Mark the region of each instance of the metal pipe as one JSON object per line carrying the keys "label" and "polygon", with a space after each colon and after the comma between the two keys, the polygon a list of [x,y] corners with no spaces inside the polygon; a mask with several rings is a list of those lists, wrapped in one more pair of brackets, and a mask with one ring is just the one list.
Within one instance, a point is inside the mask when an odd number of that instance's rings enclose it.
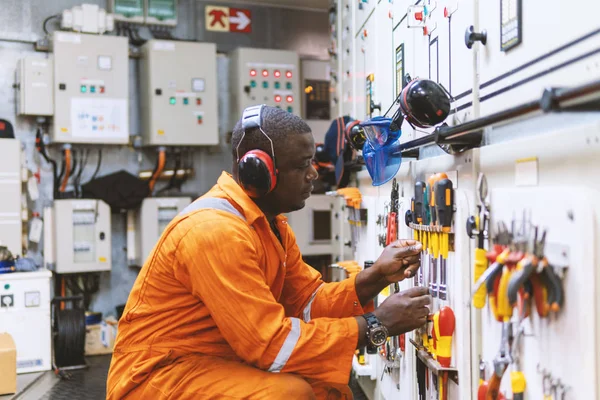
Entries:
{"label": "metal pipe", "polygon": [[[186,176],[190,178],[194,177],[194,170],[190,168],[186,169],[177,169],[177,178],[182,178]],[[171,179],[174,172],[172,168],[167,170],[163,170],[157,179],[162,181]],[[149,180],[152,176],[154,170],[143,170],[138,173],[138,177],[143,180]]]}

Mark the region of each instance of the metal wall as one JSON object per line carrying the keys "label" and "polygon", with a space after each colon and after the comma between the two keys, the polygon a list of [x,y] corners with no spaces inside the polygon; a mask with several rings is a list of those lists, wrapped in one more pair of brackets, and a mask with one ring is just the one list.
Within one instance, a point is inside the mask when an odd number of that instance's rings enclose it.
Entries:
{"label": "metal wall", "polygon": [[[85,2],[73,0],[0,0],[2,11],[0,15],[0,117],[12,121],[17,136],[25,147],[29,169],[35,173],[41,167],[40,199],[30,205],[30,211],[42,213],[43,208],[52,203],[52,184],[51,167],[35,153],[34,144],[36,123],[34,117],[16,117],[13,85],[17,60],[28,55],[35,54],[40,57],[46,57],[47,53],[36,53],[31,42],[43,37],[42,23],[47,17]],[[171,34],[180,39],[217,42],[219,52],[227,52],[239,46],[296,50],[302,58],[327,58],[328,20],[326,13],[310,11],[251,6],[253,25],[253,33],[249,35],[209,32],[204,29],[204,7],[211,2],[189,0],[179,0],[178,13],[178,24]],[[194,161],[195,177],[185,183],[182,190],[195,196],[206,192],[215,182],[222,170],[230,170],[231,158],[224,128],[229,120],[229,89],[227,76],[229,61],[225,53],[217,58],[217,68],[219,91],[219,114],[221,145],[210,149],[198,149],[194,151]],[[115,306],[125,303],[131,287],[137,275],[137,270],[127,267],[126,246],[126,215],[112,215],[112,272],[102,273],[101,288],[92,303],[91,308],[106,315],[115,313]],[[96,149],[101,147],[104,153],[100,175],[124,169],[136,175],[140,170],[152,169],[156,160],[155,149],[137,150],[127,146],[88,146],[92,149],[87,167],[82,176],[82,182],[86,182],[93,173],[96,161]],[[138,61],[130,58],[130,134],[136,135],[141,133],[140,119]],[[42,262],[42,252],[34,247],[28,255]],[[107,1],[87,0],[87,4],[96,4],[106,9]],[[146,29],[142,28],[139,33],[145,38],[151,37]],[[57,28],[54,22],[48,22],[49,31]],[[60,153],[53,149],[50,154],[56,159]]]}

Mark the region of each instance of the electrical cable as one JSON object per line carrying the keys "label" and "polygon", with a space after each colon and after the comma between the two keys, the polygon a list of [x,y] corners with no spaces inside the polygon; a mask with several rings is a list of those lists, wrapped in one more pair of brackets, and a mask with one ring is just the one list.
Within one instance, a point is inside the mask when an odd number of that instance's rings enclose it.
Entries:
{"label": "electrical cable", "polygon": [[42,138],[42,131],[39,126],[36,131],[36,137],[35,141],[37,150],[42,156],[46,162],[50,163],[52,167],[53,179],[53,198],[58,198],[58,188],[57,163],[47,155],[45,145]]}
{"label": "electrical cable", "polygon": [[90,181],[94,180],[100,169],[100,168],[102,161],[102,149],[98,149],[98,158],[97,165],[96,169],[94,173],[90,179]]}
{"label": "electrical cable", "polygon": [[80,196],[80,191],[81,189],[80,184],[82,173],[85,168],[86,167],[89,155],[90,150],[89,148],[87,149],[82,150],[82,157],[80,160],[80,167],[77,175],[74,180],[74,185],[76,197],[79,198]]}
{"label": "electrical cable", "polygon": [[66,148],[65,150],[64,148],[65,168],[65,175],[62,181],[61,187],[60,188],[60,192],[64,192],[66,189],[70,175],[71,170],[72,166],[71,161],[71,150],[70,148]]}
{"label": "electrical cable", "polygon": [[55,363],[56,367],[60,369],[65,367],[83,365],[85,364],[85,337],[86,333],[85,320],[85,310],[75,307],[61,310],[56,310],[54,315],[55,321],[54,353]]}
{"label": "electrical cable", "polygon": [[52,19],[61,17],[61,14],[57,14],[50,16],[46,18],[43,22],[43,30],[47,36],[49,33],[47,29],[47,23]]}

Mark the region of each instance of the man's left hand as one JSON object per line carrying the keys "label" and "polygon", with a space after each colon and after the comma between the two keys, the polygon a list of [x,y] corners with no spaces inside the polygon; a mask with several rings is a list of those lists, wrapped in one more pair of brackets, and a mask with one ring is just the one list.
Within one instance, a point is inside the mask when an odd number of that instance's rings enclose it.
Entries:
{"label": "man's left hand", "polygon": [[422,249],[422,244],[414,240],[405,240],[401,239],[392,243],[385,248],[376,262],[373,266],[379,274],[383,275],[386,280],[391,283],[402,281],[403,279],[413,277],[420,266],[420,253]]}

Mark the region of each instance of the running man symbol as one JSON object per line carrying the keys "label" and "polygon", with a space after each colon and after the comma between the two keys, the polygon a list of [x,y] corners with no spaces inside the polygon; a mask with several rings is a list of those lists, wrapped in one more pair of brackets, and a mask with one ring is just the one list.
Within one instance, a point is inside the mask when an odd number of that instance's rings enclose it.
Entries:
{"label": "running man symbol", "polygon": [[213,18],[210,24],[211,27],[214,27],[217,23],[221,25],[223,29],[227,27],[226,26],[225,22],[223,22],[223,18],[228,17],[228,15],[222,10],[218,9],[214,9],[209,12],[209,15]]}
{"label": "running man symbol", "polygon": [[229,11],[229,7],[207,6],[205,8],[205,24],[206,30],[210,31],[214,31],[227,32],[230,30]]}

